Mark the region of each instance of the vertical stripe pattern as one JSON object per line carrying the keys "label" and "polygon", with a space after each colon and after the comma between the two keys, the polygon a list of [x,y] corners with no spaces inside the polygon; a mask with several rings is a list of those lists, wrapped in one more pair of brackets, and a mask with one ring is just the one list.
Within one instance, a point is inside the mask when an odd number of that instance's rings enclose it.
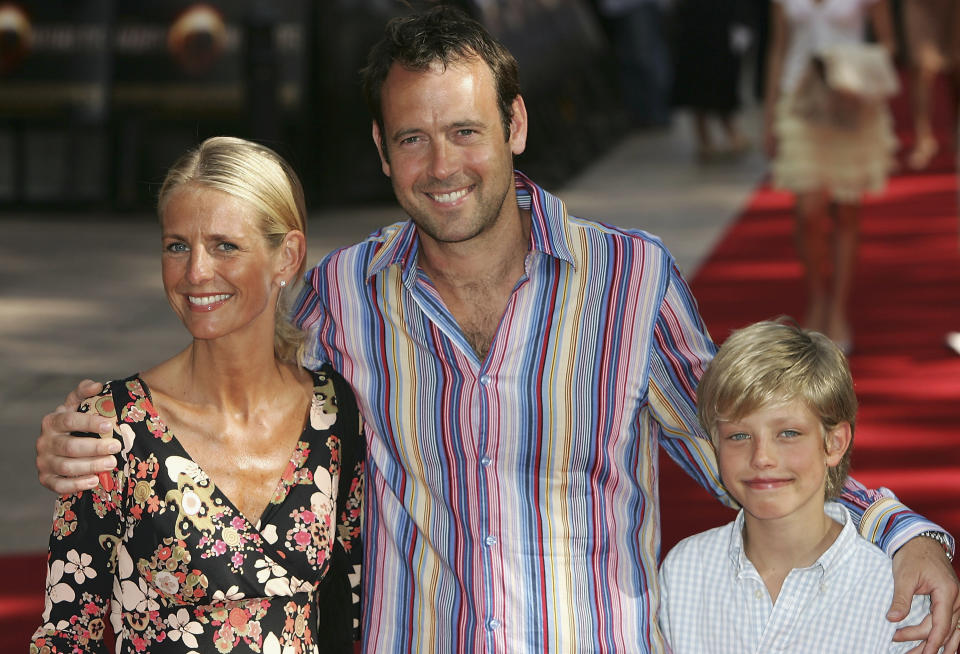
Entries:
{"label": "vertical stripe pattern", "polygon": [[486,360],[480,362],[430,281],[417,266],[418,240],[412,222],[391,224],[360,244],[333,253],[311,272],[294,312],[297,323],[311,329],[311,366],[329,360],[354,387],[367,429],[368,450],[365,522],[364,649],[370,653],[529,652],[585,653],[663,651],[656,624],[659,535],[656,450],[660,443],[697,481],[724,500],[709,443],[696,424],[695,385],[715,349],[671,256],[657,239],[643,232],[622,230],[568,216],[562,203],[517,172],[517,202],[532,213],[532,230],[525,274],[511,296]]}

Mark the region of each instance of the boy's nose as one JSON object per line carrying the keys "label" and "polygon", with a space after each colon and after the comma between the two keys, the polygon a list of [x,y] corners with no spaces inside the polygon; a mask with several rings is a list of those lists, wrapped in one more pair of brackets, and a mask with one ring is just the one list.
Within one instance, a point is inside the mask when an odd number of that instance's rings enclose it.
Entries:
{"label": "boy's nose", "polygon": [[762,439],[755,439],[754,444],[751,462],[754,467],[759,468],[763,468],[772,467],[775,463],[775,458],[772,446]]}

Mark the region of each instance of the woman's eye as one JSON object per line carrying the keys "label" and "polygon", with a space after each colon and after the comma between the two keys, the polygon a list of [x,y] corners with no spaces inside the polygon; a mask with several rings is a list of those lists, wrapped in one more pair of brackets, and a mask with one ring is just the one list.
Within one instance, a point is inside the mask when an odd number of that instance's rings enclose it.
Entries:
{"label": "woman's eye", "polygon": [[187,251],[187,245],[181,242],[174,242],[167,245],[165,249],[169,252],[178,253]]}
{"label": "woman's eye", "polygon": [[239,250],[238,246],[232,243],[227,242],[223,242],[218,245],[219,249],[223,251],[230,251]]}

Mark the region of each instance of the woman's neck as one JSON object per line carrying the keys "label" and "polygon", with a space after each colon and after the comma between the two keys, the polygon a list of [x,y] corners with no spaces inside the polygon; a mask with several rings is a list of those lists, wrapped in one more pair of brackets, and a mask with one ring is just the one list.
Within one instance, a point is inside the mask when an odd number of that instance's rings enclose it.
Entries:
{"label": "woman's neck", "polygon": [[150,386],[177,401],[212,407],[240,416],[250,413],[254,407],[261,408],[270,405],[270,400],[287,391],[290,383],[300,378],[302,371],[294,364],[277,360],[274,353],[272,338],[247,339],[233,339],[226,337],[212,341],[195,339],[190,345],[177,355],[143,375]]}

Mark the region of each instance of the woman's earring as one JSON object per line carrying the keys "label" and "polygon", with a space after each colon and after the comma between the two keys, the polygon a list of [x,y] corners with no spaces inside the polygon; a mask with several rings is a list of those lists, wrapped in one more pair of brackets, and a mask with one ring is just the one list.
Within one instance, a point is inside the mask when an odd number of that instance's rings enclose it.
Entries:
{"label": "woman's earring", "polygon": [[279,311],[279,307],[281,298],[283,294],[284,289],[287,283],[286,280],[281,279],[279,282],[280,291],[278,293],[276,302],[275,311]]}

